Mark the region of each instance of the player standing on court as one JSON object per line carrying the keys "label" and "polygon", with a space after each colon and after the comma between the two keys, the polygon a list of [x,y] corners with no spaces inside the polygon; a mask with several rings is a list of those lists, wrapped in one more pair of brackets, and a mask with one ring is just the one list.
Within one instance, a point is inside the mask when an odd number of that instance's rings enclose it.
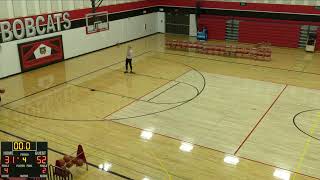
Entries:
{"label": "player standing on court", "polygon": [[[1,89],[0,87],[0,94],[4,94],[5,93],[5,89]],[[1,100],[1,95],[0,97],[0,102]]]}
{"label": "player standing on court", "polygon": [[125,73],[128,73],[128,63],[130,66],[130,73],[133,73],[132,69],[132,65],[133,51],[131,46],[128,46],[127,54],[126,58],[126,62],[125,67],[126,65],[126,69]]}

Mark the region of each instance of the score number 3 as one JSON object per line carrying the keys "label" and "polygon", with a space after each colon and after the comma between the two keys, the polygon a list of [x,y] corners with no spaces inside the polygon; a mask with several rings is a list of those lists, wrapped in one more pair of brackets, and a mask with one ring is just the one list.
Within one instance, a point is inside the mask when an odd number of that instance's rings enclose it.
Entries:
{"label": "score number 3", "polygon": [[37,161],[36,159],[37,164],[46,164],[47,160],[47,157],[45,156],[37,156]]}
{"label": "score number 3", "polygon": [[[9,164],[10,162],[10,156],[6,156],[4,157],[5,163],[5,164]],[[14,163],[14,162],[13,161],[13,163]]]}

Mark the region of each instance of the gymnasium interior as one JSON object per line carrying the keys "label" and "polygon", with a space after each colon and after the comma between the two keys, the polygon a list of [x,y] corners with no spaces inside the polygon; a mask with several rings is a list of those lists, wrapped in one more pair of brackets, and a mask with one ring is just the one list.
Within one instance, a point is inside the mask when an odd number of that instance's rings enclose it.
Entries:
{"label": "gymnasium interior", "polygon": [[242,180],[320,180],[320,0],[0,0],[0,139],[1,145],[0,180]]}

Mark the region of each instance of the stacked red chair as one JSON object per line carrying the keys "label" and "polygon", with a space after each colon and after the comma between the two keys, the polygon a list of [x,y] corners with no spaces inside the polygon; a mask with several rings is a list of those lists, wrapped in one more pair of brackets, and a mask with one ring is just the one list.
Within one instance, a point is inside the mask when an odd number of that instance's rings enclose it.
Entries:
{"label": "stacked red chair", "polygon": [[241,47],[233,45],[211,45],[206,43],[183,41],[174,40],[170,41],[166,41],[165,44],[167,48],[185,51],[195,50],[194,51],[199,53],[211,55],[215,55],[231,57],[248,58],[256,60],[266,61],[270,61],[271,60],[272,52],[269,43],[260,43],[251,48],[249,47]]}

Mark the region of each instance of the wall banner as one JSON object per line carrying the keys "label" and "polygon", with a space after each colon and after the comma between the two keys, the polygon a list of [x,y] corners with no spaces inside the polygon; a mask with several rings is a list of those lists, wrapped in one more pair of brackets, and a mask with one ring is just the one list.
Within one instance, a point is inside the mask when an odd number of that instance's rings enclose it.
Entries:
{"label": "wall banner", "polygon": [[20,60],[21,68],[22,72],[41,67],[50,64],[64,60],[64,56],[63,45],[62,36],[60,35],[44,39],[18,44],[18,49]]}

